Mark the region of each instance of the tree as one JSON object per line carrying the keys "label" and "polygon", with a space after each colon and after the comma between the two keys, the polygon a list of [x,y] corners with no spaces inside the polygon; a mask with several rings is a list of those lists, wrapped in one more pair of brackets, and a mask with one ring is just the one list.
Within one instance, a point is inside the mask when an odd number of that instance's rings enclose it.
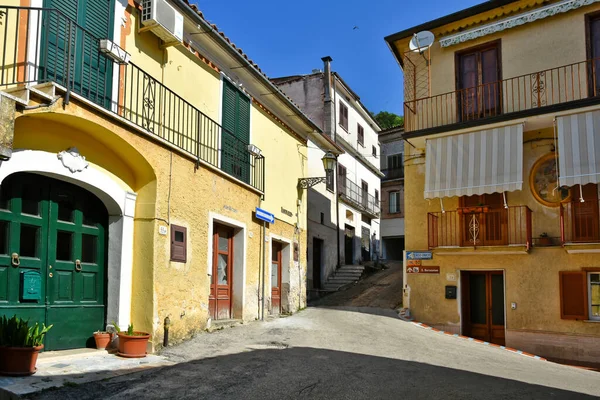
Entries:
{"label": "tree", "polygon": [[382,129],[388,129],[393,127],[400,126],[404,125],[404,117],[397,115],[393,113],[384,111],[381,111],[375,115],[374,114],[374,118],[378,123]]}

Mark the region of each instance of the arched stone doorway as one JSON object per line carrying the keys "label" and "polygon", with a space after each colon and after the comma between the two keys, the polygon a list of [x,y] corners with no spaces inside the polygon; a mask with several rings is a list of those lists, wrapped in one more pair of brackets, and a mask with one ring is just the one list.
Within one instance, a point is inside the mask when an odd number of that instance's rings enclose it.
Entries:
{"label": "arched stone doorway", "polygon": [[46,349],[51,350],[84,347],[94,331],[104,329],[106,314],[106,275],[108,213],[106,207],[95,195],[76,185],[41,175],[30,173],[15,173],[4,179],[0,187],[0,294],[3,314],[11,315],[15,314],[23,318],[53,326],[46,338]]}

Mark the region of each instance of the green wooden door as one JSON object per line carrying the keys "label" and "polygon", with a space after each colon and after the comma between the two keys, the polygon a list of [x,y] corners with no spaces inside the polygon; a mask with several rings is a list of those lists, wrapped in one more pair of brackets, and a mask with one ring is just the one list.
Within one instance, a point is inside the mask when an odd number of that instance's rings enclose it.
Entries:
{"label": "green wooden door", "polygon": [[223,93],[223,115],[222,120],[223,130],[221,136],[221,165],[223,170],[228,173],[249,184],[250,170],[250,155],[247,149],[250,136],[250,99],[230,82],[224,78]]}
{"label": "green wooden door", "polygon": [[[0,278],[0,314],[17,315],[36,321],[55,325],[46,337],[46,350],[52,350],[86,347],[91,344],[93,331],[104,329],[105,315],[105,274],[107,213],[103,204],[92,194],[74,185],[31,174],[17,174],[6,179],[1,186],[0,217]],[[36,281],[39,277],[39,290],[36,290]],[[18,261],[13,257],[13,253],[18,254]],[[6,288],[4,297],[1,288]]]}
{"label": "green wooden door", "polygon": [[104,107],[109,107],[111,98],[113,62],[99,52],[99,39],[112,39],[114,27],[114,0],[44,0],[44,7],[58,10],[45,12],[43,19],[41,73],[42,79],[56,82],[64,86],[70,85],[75,92]]}

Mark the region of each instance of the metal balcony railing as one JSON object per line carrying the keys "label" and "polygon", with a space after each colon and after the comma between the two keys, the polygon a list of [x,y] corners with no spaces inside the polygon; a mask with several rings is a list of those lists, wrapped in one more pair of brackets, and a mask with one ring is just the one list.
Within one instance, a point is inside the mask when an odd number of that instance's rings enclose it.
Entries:
{"label": "metal balcony railing", "polygon": [[529,249],[532,244],[532,211],[526,206],[513,206],[506,208],[492,208],[485,206],[479,207],[467,207],[452,211],[428,213],[428,241],[430,249],[445,247],[470,247],[523,245]]}
{"label": "metal balcony railing", "polygon": [[391,180],[404,178],[404,169],[405,168],[401,167],[400,168],[382,169],[381,172],[386,176],[381,180]]}
{"label": "metal balcony railing", "polygon": [[561,238],[562,244],[577,243],[600,243],[600,225],[599,208],[600,206],[598,201],[587,201],[583,202],[577,201],[572,201],[561,205],[560,212]]}
{"label": "metal balcony railing", "polygon": [[600,59],[596,58],[567,65],[510,78],[499,81],[428,97],[404,101],[405,132],[410,132],[476,120],[484,120],[488,118],[580,100],[600,95]]}
{"label": "metal balcony railing", "polygon": [[340,178],[338,181],[338,194],[340,198],[352,204],[364,212],[376,217],[380,215],[380,205],[378,200],[373,196],[369,194],[356,184],[347,178]]}
{"label": "metal balcony railing", "polygon": [[198,165],[203,161],[248,184],[264,192],[265,178],[265,162],[263,157],[250,154],[247,142],[237,137],[190,103],[134,64],[120,65],[112,61],[99,51],[100,38],[78,25],[56,9],[0,6],[0,89],[49,82],[54,82],[66,89],[65,103],[69,101],[70,94],[75,93],[195,157]]}

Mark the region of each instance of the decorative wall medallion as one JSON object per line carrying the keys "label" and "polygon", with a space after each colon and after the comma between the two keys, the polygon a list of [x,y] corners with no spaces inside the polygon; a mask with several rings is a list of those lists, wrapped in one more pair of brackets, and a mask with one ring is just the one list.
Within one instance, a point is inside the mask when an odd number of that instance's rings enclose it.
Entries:
{"label": "decorative wall medallion", "polygon": [[89,164],[86,160],[84,156],[81,155],[76,147],[72,147],[67,150],[61,151],[57,156],[62,163],[65,168],[68,168],[71,173],[80,172],[87,168]]}
{"label": "decorative wall medallion", "polygon": [[534,197],[540,203],[549,207],[558,207],[563,202],[570,200],[570,190],[567,188],[562,188],[558,187],[558,182],[556,156],[553,152],[538,159],[532,168],[530,176],[530,187]]}

